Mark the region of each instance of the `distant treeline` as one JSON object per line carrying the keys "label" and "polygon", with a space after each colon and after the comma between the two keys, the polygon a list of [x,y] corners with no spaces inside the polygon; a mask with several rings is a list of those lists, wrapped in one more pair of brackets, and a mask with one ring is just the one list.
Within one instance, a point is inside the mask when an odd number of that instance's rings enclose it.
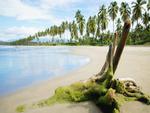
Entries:
{"label": "distant treeline", "polygon": [[1,41],[0,40],[0,45],[8,45],[12,43]]}
{"label": "distant treeline", "polygon": [[[77,11],[75,15],[75,19],[71,22],[65,21],[60,24],[62,25],[54,25],[42,31],[40,31],[31,36],[29,36],[25,38],[11,42],[10,44],[15,45],[108,45],[111,41],[113,37],[114,32],[118,32],[119,37],[121,36],[122,26],[123,28],[123,23],[127,18],[131,18],[132,22],[132,28],[130,32],[129,37],[127,41],[127,44],[132,45],[145,44],[143,43],[150,42],[150,5],[149,1],[148,3],[144,0],[136,0],[134,3],[133,1],[130,7],[128,3],[124,2],[121,3],[121,7],[120,5],[119,7],[116,1],[110,3],[109,8],[104,5],[101,6],[97,14],[93,16],[90,16],[87,20],[82,14],[80,10]],[[43,37],[48,35],[51,40],[47,42],[41,42],[38,38]],[[109,21],[112,20],[113,24],[113,33],[112,34],[108,28]],[[66,31],[69,31],[70,35],[70,39],[66,41],[61,37],[66,37]],[[121,17],[119,18],[117,14],[120,13]],[[37,40],[35,41],[33,43],[33,40]],[[145,4],[146,8],[144,6]]]}

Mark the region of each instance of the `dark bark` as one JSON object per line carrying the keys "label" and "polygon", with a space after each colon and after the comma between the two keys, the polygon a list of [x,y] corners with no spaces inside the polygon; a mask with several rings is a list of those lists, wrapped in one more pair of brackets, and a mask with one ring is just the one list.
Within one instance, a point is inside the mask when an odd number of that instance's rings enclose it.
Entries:
{"label": "dark bark", "polygon": [[122,37],[120,41],[116,50],[116,51],[113,61],[113,72],[115,73],[116,70],[120,59],[121,55],[123,51],[124,47],[125,46],[129,31],[130,30],[131,22],[130,20],[126,20],[123,28]]}

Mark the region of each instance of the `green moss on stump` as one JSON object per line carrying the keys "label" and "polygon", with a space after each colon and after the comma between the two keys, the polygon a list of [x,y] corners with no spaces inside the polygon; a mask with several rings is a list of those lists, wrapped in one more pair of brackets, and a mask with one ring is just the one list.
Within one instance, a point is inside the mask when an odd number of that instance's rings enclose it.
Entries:
{"label": "green moss on stump", "polygon": [[51,97],[45,100],[40,101],[37,105],[40,107],[43,106],[47,106],[60,102],[58,103],[71,102],[81,102],[89,100],[96,100],[100,95],[105,94],[106,90],[102,85],[97,84],[93,82],[81,83],[83,82],[78,82],[76,83],[75,83],[69,86],[61,87],[57,88],[55,91],[55,92],[54,96]]}
{"label": "green moss on stump", "polygon": [[[33,104],[31,105],[33,106],[28,109],[39,107],[50,106],[56,103],[61,103],[72,102],[77,102],[92,101],[96,103],[105,113],[119,113],[120,111],[120,106],[126,102],[130,101],[134,101],[137,100],[145,102],[147,105],[150,101],[149,98],[144,93],[141,97],[137,96],[138,97],[133,96],[129,97],[129,96],[124,94],[125,90],[125,89],[122,82],[120,82],[117,80],[113,80],[113,81],[111,84],[110,88],[107,89],[105,85],[104,87],[104,84],[102,84],[94,82],[85,82],[87,83],[79,82],[75,83],[69,86],[60,87],[55,90],[55,94],[51,97],[49,98]],[[20,105],[22,106],[18,106],[16,110],[18,112],[23,112],[27,109],[25,105]]]}
{"label": "green moss on stump", "polygon": [[37,102],[38,107],[48,106],[52,105],[56,103],[73,102],[79,102],[90,101],[94,101],[104,112],[111,113],[119,113],[120,111],[120,106],[126,102],[131,101],[140,100],[146,101],[145,103],[149,104],[148,103],[148,98],[144,97],[145,95],[144,93],[143,96],[139,97],[134,97],[136,96],[130,97],[129,96],[124,94],[125,90],[125,89],[122,82],[120,82],[117,80],[113,80],[112,85],[107,90],[106,86],[103,85],[105,84],[101,84],[94,82],[86,82],[88,83],[78,82],[73,84],[69,86],[61,87],[57,88],[55,91],[55,92],[54,96],[51,97],[38,103]]}
{"label": "green moss on stump", "polygon": [[16,108],[16,112],[20,113],[25,111],[26,107],[25,105],[21,105]]}

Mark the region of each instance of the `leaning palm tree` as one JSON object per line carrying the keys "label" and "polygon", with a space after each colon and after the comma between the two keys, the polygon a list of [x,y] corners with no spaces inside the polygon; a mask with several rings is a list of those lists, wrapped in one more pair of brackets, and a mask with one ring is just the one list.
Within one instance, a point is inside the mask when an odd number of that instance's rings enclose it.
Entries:
{"label": "leaning palm tree", "polygon": [[121,16],[123,21],[125,22],[126,19],[130,17],[131,13],[131,8],[130,8],[128,3],[124,2],[121,3],[120,12]]}
{"label": "leaning palm tree", "polygon": [[144,0],[136,0],[136,2],[132,2],[133,7],[132,5],[133,9],[133,13],[132,11],[134,19],[135,20],[137,21],[137,25],[138,25],[138,21],[142,16],[142,10],[144,9],[143,6],[145,3],[146,5],[146,1]]}
{"label": "leaning palm tree", "polygon": [[118,6],[116,1],[113,2],[112,1],[108,9],[109,15],[113,21],[113,33],[114,31],[114,21],[117,16],[119,6],[118,8]]}
{"label": "leaning palm tree", "polygon": [[143,15],[142,19],[143,23],[145,26],[146,29],[148,25],[148,24],[150,20],[149,21],[150,17],[149,13],[145,12]]}

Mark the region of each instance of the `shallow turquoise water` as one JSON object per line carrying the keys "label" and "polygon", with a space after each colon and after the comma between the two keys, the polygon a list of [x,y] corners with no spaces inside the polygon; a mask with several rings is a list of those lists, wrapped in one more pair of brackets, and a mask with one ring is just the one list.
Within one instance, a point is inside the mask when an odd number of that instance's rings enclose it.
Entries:
{"label": "shallow turquoise water", "polygon": [[63,75],[88,63],[89,62],[89,58],[81,56],[74,55],[70,53],[71,49],[72,48],[64,47],[38,47],[14,46],[0,46],[0,95],[8,94],[24,87],[26,87],[39,82],[59,75],[59,76]]}

